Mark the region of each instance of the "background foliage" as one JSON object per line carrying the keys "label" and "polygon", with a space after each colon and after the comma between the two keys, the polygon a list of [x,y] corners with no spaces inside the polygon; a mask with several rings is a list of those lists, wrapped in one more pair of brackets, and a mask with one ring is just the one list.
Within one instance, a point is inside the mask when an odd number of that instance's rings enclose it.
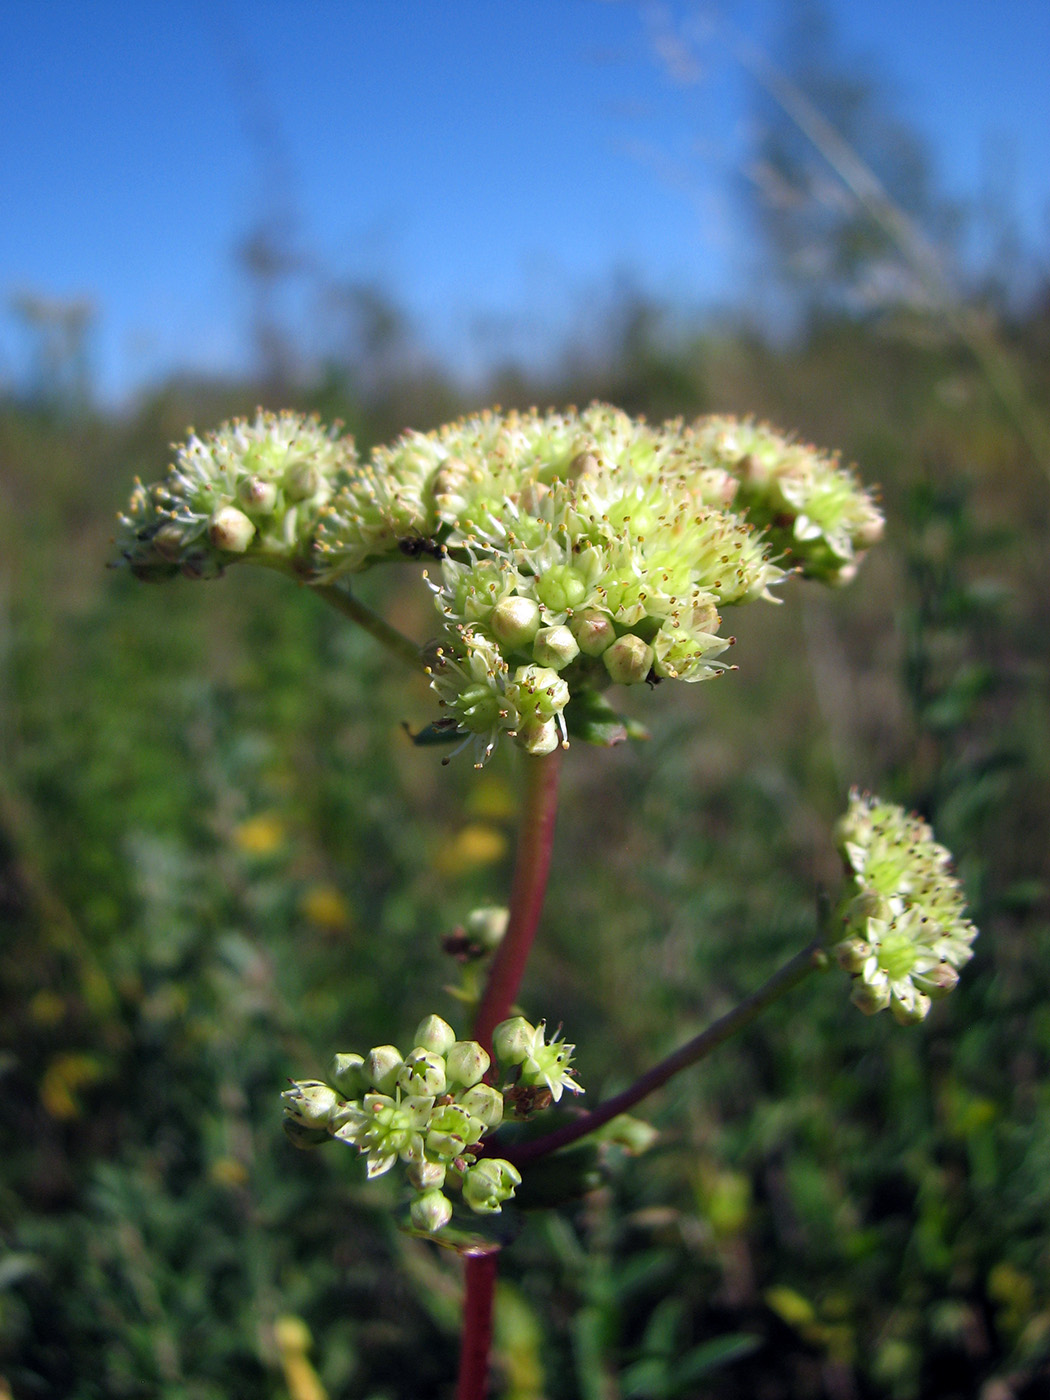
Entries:
{"label": "background foliage", "polygon": [[[959,990],[914,1031],[856,1014],[841,978],[818,979],[650,1105],[662,1138],[645,1158],[609,1162],[606,1181],[562,1213],[525,1212],[497,1301],[500,1383],[505,1397],[907,1400],[910,1396],[1034,1400],[1050,1387],[1050,921],[1050,795],[1048,467],[1032,410],[1050,391],[1046,292],[1017,305],[974,287],[946,314],[910,296],[867,307],[847,294],[856,269],[903,251],[854,209],[837,225],[778,227],[787,279],[797,284],[799,246],[823,248],[818,284],[786,345],[741,328],[684,325],[624,291],[610,311],[601,355],[575,354],[540,381],[510,367],[472,394],[397,345],[331,362],[307,381],[283,381],[277,355],[255,383],[171,383],[124,416],[102,414],[62,379],[0,404],[4,496],[0,582],[0,1112],[8,1136],[0,1176],[0,1389],[20,1397],[399,1397],[451,1394],[458,1320],[457,1261],[393,1229],[385,1179],[366,1188],[349,1152],[296,1153],[282,1138],[277,1094],[285,1077],[319,1068],[333,1051],[398,1039],[431,1009],[456,1019],[440,934],[507,889],[518,772],[505,750],[482,775],[410,746],[401,727],[432,718],[426,692],[305,591],[243,570],[221,584],[150,589],[104,567],[112,518],[134,474],[157,476],[173,439],[261,403],[343,417],[362,447],[492,400],[520,407],[606,399],[653,417],[725,410],[762,415],[858,462],[864,480],[881,482],[889,535],[846,592],[791,587],[785,605],[738,615],[737,673],[715,684],[631,697],[653,736],[644,746],[570,752],[552,889],[524,1006],[566,1026],[592,1099],[612,1092],[731,1004],[812,935],[816,888],[838,880],[828,832],[855,781],[920,810],[957,854],[981,935]],[[388,617],[421,638],[430,624],[425,591],[405,584],[381,599]],[[806,173],[773,130],[767,154],[782,181]],[[374,322],[400,322],[374,289]]]}

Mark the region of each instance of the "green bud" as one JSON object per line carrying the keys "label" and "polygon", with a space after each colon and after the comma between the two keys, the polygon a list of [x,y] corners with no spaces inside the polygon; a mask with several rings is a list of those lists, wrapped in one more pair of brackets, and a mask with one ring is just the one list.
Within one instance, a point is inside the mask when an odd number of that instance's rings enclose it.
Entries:
{"label": "green bud", "polygon": [[607,614],[597,609],[585,609],[571,617],[569,626],[579,645],[580,650],[587,656],[600,656],[616,639],[615,627]]}
{"label": "green bud", "polygon": [[536,720],[534,719],[520,725],[517,731],[517,741],[526,752],[534,756],[543,756],[553,752],[561,744],[561,734],[556,721],[552,719]]}
{"label": "green bud", "polygon": [[406,1092],[415,1095],[424,1095],[437,1096],[445,1092],[446,1084],[446,1069],[445,1062],[440,1055],[420,1047],[410,1052],[397,1076],[397,1085]]}
{"label": "green bud", "polygon": [[492,1040],[494,1053],[501,1066],[505,1067],[520,1064],[531,1054],[536,1038],[536,1028],[523,1017],[517,1016],[505,1020],[497,1025],[493,1032]]}
{"label": "green bud", "polygon": [[286,1115],[283,1121],[284,1132],[293,1146],[303,1150],[308,1150],[319,1146],[332,1139],[327,1129],[309,1127],[296,1119]]}
{"label": "green bud", "polygon": [[536,636],[541,619],[539,606],[531,599],[516,595],[511,595],[502,599],[493,609],[489,619],[489,626],[499,642],[510,651],[527,648]]}
{"label": "green bud", "polygon": [[457,1099],[458,1104],[474,1118],[482,1123],[487,1131],[491,1131],[498,1127],[503,1117],[503,1096],[499,1091],[484,1083],[478,1083]]}
{"label": "green bud", "polygon": [[452,1215],[452,1205],[439,1189],[431,1189],[415,1199],[412,1203],[410,1209],[411,1222],[416,1229],[436,1233],[448,1223]]}
{"label": "green bud", "polygon": [[391,1045],[372,1048],[365,1060],[364,1067],[368,1082],[378,1091],[383,1094],[392,1094],[397,1083],[399,1073],[404,1062],[397,1048]]}
{"label": "green bud", "polygon": [[835,945],[833,953],[839,965],[846,971],[852,974],[856,974],[861,972],[872,952],[872,946],[862,938],[854,936],[846,939]]}
{"label": "green bud", "polygon": [[485,1158],[469,1168],[464,1177],[462,1191],[465,1202],[477,1213],[500,1213],[503,1203],[513,1197],[515,1189],[521,1182],[521,1175],[510,1162],[495,1158]]}
{"label": "green bud", "polygon": [[245,553],[255,534],[255,525],[243,512],[232,506],[223,506],[212,515],[209,527],[209,537],[215,548],[232,553]]}
{"label": "green bud", "polygon": [[408,1163],[406,1169],[406,1176],[410,1183],[420,1191],[424,1191],[443,1186],[447,1173],[447,1167],[445,1163],[429,1161],[425,1157]]}
{"label": "green bud", "polygon": [[452,1027],[437,1014],[426,1017],[415,1030],[414,1042],[416,1046],[443,1056],[456,1041],[456,1034]]}
{"label": "green bud", "polygon": [[258,514],[271,514],[275,508],[277,500],[277,488],[275,483],[258,476],[252,476],[240,481],[238,488],[238,497],[247,509]]}
{"label": "green bud", "polygon": [[458,1041],[446,1052],[446,1064],[449,1083],[463,1084],[467,1089],[480,1082],[490,1066],[490,1057],[477,1041]]}
{"label": "green bud", "polygon": [[360,1097],[370,1085],[365,1073],[363,1056],[355,1053],[337,1053],[330,1064],[327,1076],[328,1083],[346,1098]]}
{"label": "green bud", "polygon": [[652,667],[654,655],[653,648],[635,634],[627,633],[616,640],[602,654],[602,659],[612,681],[619,684],[630,685],[645,681]]}
{"label": "green bud", "polygon": [[568,626],[560,625],[541,629],[537,632],[533,645],[533,658],[541,665],[559,671],[569,664],[579,655],[580,646]]}
{"label": "green bud", "polygon": [[327,1129],[332,1114],[339,1103],[338,1097],[330,1086],[319,1081],[293,1082],[292,1087],[280,1094],[285,1103],[285,1111],[290,1117],[307,1126]]}
{"label": "green bud", "polygon": [[504,937],[509,919],[509,909],[501,906],[487,906],[472,910],[467,917],[465,931],[472,942],[487,952],[494,951]]}
{"label": "green bud", "polygon": [[956,987],[959,981],[959,973],[949,962],[942,962],[927,972],[920,974],[913,974],[913,982],[921,991],[934,1000],[943,998]]}
{"label": "green bud", "polygon": [[889,1006],[891,998],[889,986],[885,984],[870,984],[858,979],[854,981],[851,996],[852,1001],[865,1015],[873,1015]]}
{"label": "green bud", "polygon": [[554,613],[563,613],[579,606],[587,596],[588,588],[585,582],[569,564],[555,564],[541,575],[536,584],[536,590],[541,602]]}
{"label": "green bud", "polygon": [[153,534],[150,542],[154,550],[167,560],[176,561],[180,558],[185,542],[185,531],[183,526],[175,521],[168,521],[161,525]]}
{"label": "green bud", "polygon": [[425,1147],[428,1154],[434,1157],[450,1160],[460,1155],[466,1148],[479,1140],[485,1128],[480,1121],[472,1119],[468,1112],[456,1104],[446,1104],[432,1114],[427,1133]]}
{"label": "green bud", "polygon": [[294,503],[316,495],[323,483],[322,475],[314,463],[307,461],[293,463],[286,471],[283,478],[283,486],[287,500]]}

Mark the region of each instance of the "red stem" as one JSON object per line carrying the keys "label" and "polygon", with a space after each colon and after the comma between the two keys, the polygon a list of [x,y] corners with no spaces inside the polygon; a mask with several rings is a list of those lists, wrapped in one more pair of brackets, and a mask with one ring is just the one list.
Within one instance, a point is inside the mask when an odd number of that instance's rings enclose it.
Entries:
{"label": "red stem", "polygon": [[[560,749],[542,758],[525,757],[526,787],[519,834],[507,930],[493,960],[475,1021],[474,1038],[490,1050],[493,1028],[508,1016],[519,989],[540,918],[552,854],[560,771]],[[465,1292],[460,1363],[456,1400],[484,1400],[487,1391],[498,1247],[488,1253],[465,1256]]]}
{"label": "red stem", "polygon": [[759,1013],[814,971],[827,965],[827,955],[820,940],[815,940],[774,973],[763,985],[709,1027],[649,1070],[624,1091],[560,1128],[517,1148],[507,1147],[500,1154],[518,1166],[566,1146],[594,1131],[621,1113],[625,1112],[664,1084],[679,1072],[704,1058],[731,1036],[755,1019]]}
{"label": "red stem", "polygon": [[541,758],[525,757],[526,790],[520,828],[507,931],[495,955],[474,1024],[474,1038],[490,1051],[493,1028],[508,1017],[519,990],[540,917],[546,888],[553,844],[562,751],[557,750]]}
{"label": "red stem", "polygon": [[493,1319],[493,1307],[498,1251],[469,1255],[465,1259],[465,1293],[462,1344],[456,1400],[484,1400],[487,1390]]}

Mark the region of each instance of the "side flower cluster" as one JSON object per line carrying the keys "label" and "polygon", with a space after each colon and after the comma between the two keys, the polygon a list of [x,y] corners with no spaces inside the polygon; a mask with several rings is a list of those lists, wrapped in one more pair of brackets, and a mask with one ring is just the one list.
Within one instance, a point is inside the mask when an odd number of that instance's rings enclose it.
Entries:
{"label": "side flower cluster", "polygon": [[161,483],[137,487],[120,525],[120,554],[141,577],[207,576],[240,558],[284,568],[307,583],[331,585],[384,561],[425,558],[440,625],[427,668],[443,714],[438,726],[472,741],[480,763],[504,735],[535,755],[567,743],[566,709],[574,697],[665,679],[697,682],[725,674],[722,609],[772,595],[790,571],[838,584],[850,578],[864,552],[882,533],[882,517],[873,500],[834,459],[750,422],[720,417],[652,426],[599,403],[581,413],[482,413],[427,433],[409,432],[360,463],[352,444],[293,414],[265,415],[188,442]]}
{"label": "side flower cluster", "polygon": [[965,915],[965,905],[959,882],[952,873],[950,852],[934,840],[930,827],[922,819],[878,798],[852,790],[848,810],[837,826],[837,843],[849,873],[847,887],[839,909],[844,934],[832,949],[839,963],[854,978],[852,1001],[868,1015],[888,1008],[901,1024],[917,1022],[927,1016],[932,1000],[943,997],[957,985],[960,968],[972,957],[971,945],[978,931]]}
{"label": "side flower cluster", "polygon": [[286,412],[277,415],[260,411],[253,422],[238,419],[205,436],[193,435],[176,450],[175,460],[162,480],[148,487],[137,481],[126,511],[118,517],[117,552],[138,577],[148,580],[162,580],[180,573],[193,578],[216,577],[229,564],[243,559],[303,573],[310,567],[319,520],[336,486],[357,467],[353,441],[321,427],[317,420]]}
{"label": "side flower cluster", "polygon": [[519,1118],[560,1098],[565,1089],[580,1092],[571,1070],[572,1046],[558,1041],[545,1045],[543,1026],[533,1027],[519,1017],[499,1025],[494,1033],[498,1089],[485,1080],[493,1067],[488,1053],[476,1041],[460,1041],[445,1020],[432,1014],[417,1027],[412,1050],[405,1056],[393,1045],[374,1047],[365,1056],[355,1053],[336,1054],[324,1081],[296,1081],[283,1094],[286,1132],[298,1147],[312,1147],[332,1138],[355,1147],[365,1159],[368,1178],[384,1174],[401,1160],[413,1195],[409,1215],[415,1228],[434,1233],[450,1222],[453,1207],[447,1192],[458,1191],[466,1205],[477,1214],[499,1213],[522,1179],[510,1161],[476,1153],[477,1145],[502,1123],[507,1100]]}

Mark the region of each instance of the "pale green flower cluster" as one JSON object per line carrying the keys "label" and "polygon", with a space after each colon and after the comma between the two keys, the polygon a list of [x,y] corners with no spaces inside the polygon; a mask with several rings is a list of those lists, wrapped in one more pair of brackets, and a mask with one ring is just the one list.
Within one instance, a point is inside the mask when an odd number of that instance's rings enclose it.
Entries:
{"label": "pale green flower cluster", "polygon": [[834,946],[835,957],[854,978],[852,1001],[868,1015],[889,1007],[897,1020],[908,1024],[925,1018],[932,1000],[945,996],[958,983],[958,971],[971,957],[976,928],[965,916],[965,904],[959,883],[952,873],[950,852],[934,840],[930,827],[917,816],[873,796],[852,791],[847,812],[837,825],[837,841],[850,877],[839,911],[844,935]]}
{"label": "pale green flower cluster", "polygon": [[336,430],[324,430],[316,420],[287,412],[276,415],[260,411],[253,422],[237,420],[201,437],[194,434],[176,450],[175,460],[162,480],[148,487],[137,481],[126,511],[118,517],[117,550],[137,576],[150,580],[167,578],[179,573],[198,578],[216,577],[227,564],[244,559],[303,574],[310,568],[320,517],[337,484],[357,466],[353,439],[339,437]]}
{"label": "pale green flower cluster", "polygon": [[417,1027],[412,1050],[405,1056],[393,1045],[375,1047],[366,1055],[336,1054],[325,1081],[297,1081],[283,1093],[287,1132],[296,1146],[313,1147],[331,1138],[354,1146],[365,1159],[368,1178],[387,1173],[400,1159],[413,1194],[409,1215],[415,1228],[433,1233],[447,1225],[453,1213],[447,1191],[459,1191],[465,1204],[477,1214],[498,1213],[520,1183],[520,1175],[510,1161],[479,1154],[477,1145],[502,1122],[506,1098],[518,1117],[546,1106],[566,1089],[579,1092],[570,1068],[573,1047],[557,1041],[545,1046],[542,1028],[529,1027],[529,1048],[518,1057],[521,1017],[499,1025],[493,1035],[502,1091],[486,1082],[492,1059],[478,1042],[457,1040],[454,1029],[434,1014]]}
{"label": "pale green flower cluster", "polygon": [[828,581],[843,582],[881,531],[882,518],[870,497],[831,459],[751,423],[719,418],[652,426],[598,403],[581,413],[483,413],[425,434],[411,431],[360,464],[350,441],[325,434],[316,423],[287,414],[232,425],[183,447],[164,481],[150,488],[138,486],[121,524],[120,550],[135,571],[145,577],[213,574],[238,558],[284,567],[309,583],[333,584],[385,560],[432,557],[427,573],[440,620],[440,634],[429,650],[429,673],[444,713],[437,727],[463,736],[483,762],[503,734],[537,756],[567,742],[566,709],[574,696],[665,679],[695,682],[724,674],[730,637],[721,635],[722,608],[764,597],[794,569]]}
{"label": "pale green flower cluster", "polygon": [[805,444],[791,441],[762,423],[715,416],[697,422],[696,433],[709,460],[724,467],[738,482],[736,507],[745,510],[751,522],[765,530],[774,549],[807,575],[835,585],[852,580],[865,551],[883,537],[883,517],[870,495],[861,489],[852,473],[840,467],[836,458]]}

